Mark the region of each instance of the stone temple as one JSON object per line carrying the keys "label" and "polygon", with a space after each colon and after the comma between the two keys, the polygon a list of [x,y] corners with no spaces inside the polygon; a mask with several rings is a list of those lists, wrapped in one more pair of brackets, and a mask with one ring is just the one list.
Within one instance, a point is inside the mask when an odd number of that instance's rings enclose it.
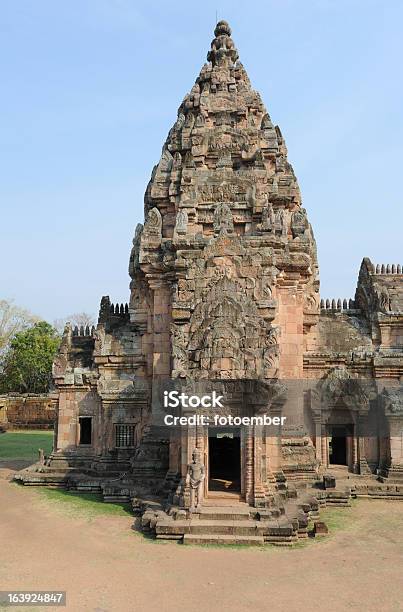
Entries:
{"label": "stone temple", "polygon": [[[114,305],[107,296],[102,298],[97,329],[73,329],[67,324],[54,368],[54,396],[58,415],[53,454],[16,476],[25,484],[45,484],[103,493],[105,501],[131,500],[143,527],[161,537],[191,542],[290,543],[306,535],[309,518],[316,519],[321,506],[332,503],[340,506],[361,495],[403,499],[403,278],[401,265],[375,265],[367,258],[363,258],[354,299],[321,300],[315,239],[280,128],[273,124],[258,92],[252,89],[225,20],[217,23],[207,60],[188,95],[183,99],[145,193],[144,224],[136,227],[129,263],[130,297],[128,304]],[[163,424],[163,390],[176,389],[201,395],[215,391],[224,397],[221,415],[239,417],[235,427],[209,422],[171,427]],[[210,413],[199,409],[183,408],[181,415]],[[271,416],[270,426],[255,417]]]}

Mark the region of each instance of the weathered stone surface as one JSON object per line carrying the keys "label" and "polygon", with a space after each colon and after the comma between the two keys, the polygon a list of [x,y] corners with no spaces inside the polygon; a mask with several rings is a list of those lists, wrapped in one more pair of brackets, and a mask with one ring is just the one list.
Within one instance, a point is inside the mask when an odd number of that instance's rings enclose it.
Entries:
{"label": "weathered stone surface", "polygon": [[[145,193],[145,221],[136,227],[129,263],[130,303],[113,305],[107,296],[102,298],[97,330],[73,330],[67,325],[53,371],[58,397],[58,421],[56,449],[45,467],[48,477],[56,468],[97,478],[107,500],[155,496],[172,509],[172,516],[148,515],[145,523],[160,536],[181,537],[186,533],[200,542],[205,534],[189,530],[189,509],[199,512],[211,495],[211,440],[206,426],[183,429],[180,434],[157,430],[152,418],[164,381],[181,383],[191,389],[199,383],[216,384],[227,399],[226,411],[232,415],[286,415],[288,423],[274,431],[259,425],[240,427],[236,461],[240,466],[236,495],[269,525],[256,539],[239,524],[238,536],[287,545],[306,535],[307,516],[318,511],[318,500],[301,499],[299,486],[318,480],[331,463],[342,463],[348,470],[369,478],[399,478],[403,471],[402,445],[403,307],[403,279],[401,266],[375,266],[367,259],[362,260],[355,300],[320,300],[318,265],[315,240],[281,130],[273,124],[259,94],[252,88],[226,22],[217,23],[207,62],[181,104]],[[319,503],[349,504],[350,492],[324,491]],[[84,417],[91,418],[91,443],[80,443]],[[194,452],[207,478],[189,477],[195,468],[191,458]],[[221,532],[216,534],[237,542],[236,533]],[[111,484],[105,482],[110,474],[122,474]]]}
{"label": "weathered stone surface", "polygon": [[323,477],[323,484],[325,489],[332,489],[336,487],[336,479],[334,475],[330,474],[325,474]]}
{"label": "weathered stone surface", "polygon": [[47,395],[23,394],[9,394],[0,396],[0,425],[5,429],[53,429],[56,418],[56,408],[57,396],[51,394]]}
{"label": "weathered stone surface", "polygon": [[318,536],[322,536],[328,534],[328,530],[329,531],[327,526],[324,522],[320,521],[315,521],[314,524],[313,533],[315,537]]}

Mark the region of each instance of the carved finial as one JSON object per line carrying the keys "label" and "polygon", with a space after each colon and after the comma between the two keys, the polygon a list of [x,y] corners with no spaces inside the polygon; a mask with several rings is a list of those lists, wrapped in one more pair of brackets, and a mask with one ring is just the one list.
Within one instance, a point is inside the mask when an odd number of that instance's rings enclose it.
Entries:
{"label": "carved finial", "polygon": [[233,41],[230,37],[231,35],[231,30],[228,23],[226,21],[222,20],[217,23],[214,31],[215,37],[211,44],[211,49],[207,56],[208,61],[211,61],[213,65],[219,64],[224,62],[228,58],[232,64],[235,63],[238,58],[238,54]]}
{"label": "carved finial", "polygon": [[231,29],[227,21],[223,20],[220,20],[217,24],[214,31],[214,35],[217,37],[221,35],[224,35],[231,36]]}

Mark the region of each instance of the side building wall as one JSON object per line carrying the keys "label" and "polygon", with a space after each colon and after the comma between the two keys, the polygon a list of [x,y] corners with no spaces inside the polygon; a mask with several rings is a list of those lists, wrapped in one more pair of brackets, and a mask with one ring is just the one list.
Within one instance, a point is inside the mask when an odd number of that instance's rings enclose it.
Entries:
{"label": "side building wall", "polygon": [[56,421],[56,413],[57,395],[53,394],[35,395],[37,394],[7,394],[0,397],[0,426],[4,429],[53,429]]}

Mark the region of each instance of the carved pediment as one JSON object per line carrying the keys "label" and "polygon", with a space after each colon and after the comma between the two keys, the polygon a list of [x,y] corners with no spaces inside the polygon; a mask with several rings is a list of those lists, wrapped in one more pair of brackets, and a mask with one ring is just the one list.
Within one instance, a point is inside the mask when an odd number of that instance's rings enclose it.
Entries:
{"label": "carved pediment", "polygon": [[259,376],[263,378],[273,377],[278,367],[278,332],[267,324],[259,314],[255,302],[243,293],[237,281],[224,276],[207,289],[203,297],[197,305],[191,317],[190,323],[188,349],[194,368],[210,372],[212,377],[241,377],[254,378]]}
{"label": "carved pediment", "polygon": [[360,411],[368,410],[370,400],[376,398],[376,392],[374,382],[368,379],[360,379],[353,376],[345,367],[337,367],[332,370],[319,382],[316,395],[323,408],[328,408],[341,403],[351,410]]}

